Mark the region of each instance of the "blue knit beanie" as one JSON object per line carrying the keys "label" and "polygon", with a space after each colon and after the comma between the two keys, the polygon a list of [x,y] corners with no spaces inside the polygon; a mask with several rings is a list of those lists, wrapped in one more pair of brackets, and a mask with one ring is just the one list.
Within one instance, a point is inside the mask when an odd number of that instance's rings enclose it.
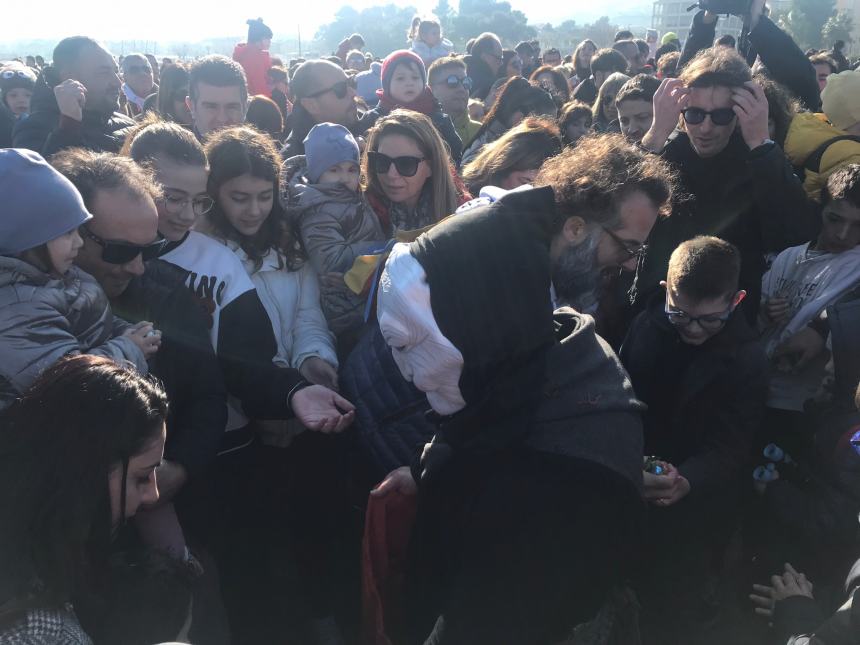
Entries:
{"label": "blue knit beanie", "polygon": [[0,236],[0,255],[14,255],[39,246],[70,232],[93,217],[86,209],[82,197],[72,183],[47,163],[38,153],[23,149],[0,149]]}
{"label": "blue knit beanie", "polygon": [[307,169],[306,178],[312,183],[318,183],[321,175],[327,170],[333,166],[344,161],[349,161],[359,164],[359,147],[353,136],[348,129],[341,125],[330,123],[321,123],[312,127],[304,141]]}

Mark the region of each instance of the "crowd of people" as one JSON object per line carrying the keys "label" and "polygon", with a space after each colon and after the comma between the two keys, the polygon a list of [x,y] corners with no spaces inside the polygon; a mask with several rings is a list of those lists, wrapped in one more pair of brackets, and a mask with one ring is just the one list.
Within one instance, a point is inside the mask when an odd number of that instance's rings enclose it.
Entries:
{"label": "crowd of people", "polygon": [[57,43],[50,61],[30,56],[0,66],[0,644],[115,645],[267,643],[322,645],[679,644],[718,642],[838,645],[859,642],[860,618],[852,603],[860,580],[860,245],[860,76],[837,42],[830,51],[804,51],[768,17],[764,0],[752,0],[747,38],[717,37],[720,16],[699,10],[684,44],[673,34],[619,32],[608,48],[586,39],[570,52],[478,33],[460,53],[433,17],[415,17],[402,49],[376,58],[360,33],[346,37],[332,56],[284,61],[269,53],[273,32],[261,19],[248,20],[248,37],[232,53],[184,61],[137,52],[117,58],[92,37],[72,36]]}

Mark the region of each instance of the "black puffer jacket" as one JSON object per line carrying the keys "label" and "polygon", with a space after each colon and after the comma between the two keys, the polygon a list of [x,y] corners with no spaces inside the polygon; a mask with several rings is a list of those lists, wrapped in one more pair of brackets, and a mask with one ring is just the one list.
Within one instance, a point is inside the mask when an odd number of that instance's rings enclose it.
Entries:
{"label": "black puffer jacket", "polygon": [[135,125],[135,120],[119,112],[105,115],[85,110],[83,114],[83,122],[78,122],[61,116],[53,90],[56,83],[49,83],[53,75],[53,69],[47,68],[38,78],[32,99],[30,117],[17,123],[13,132],[13,147],[31,149],[47,157],[63,149],[73,147],[82,147],[92,150],[118,153],[122,146],[127,129]]}
{"label": "black puffer jacket", "polygon": [[379,482],[394,469],[410,464],[416,451],[431,439],[436,427],[426,419],[430,407],[425,395],[403,377],[375,321],[347,359],[339,374],[341,393],[356,406],[356,418],[353,426],[360,452],[366,460],[372,478]]}

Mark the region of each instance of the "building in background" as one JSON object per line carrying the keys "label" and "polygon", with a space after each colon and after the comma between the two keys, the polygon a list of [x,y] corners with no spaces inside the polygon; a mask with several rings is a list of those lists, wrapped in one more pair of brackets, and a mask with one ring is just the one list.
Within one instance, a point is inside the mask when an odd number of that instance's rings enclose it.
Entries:
{"label": "building in background", "polygon": [[[687,8],[694,4],[693,0],[678,1],[674,0],[654,0],[652,15],[652,28],[657,29],[661,37],[668,32],[675,32],[683,43],[685,42],[689,32],[695,10],[687,12]],[[717,38],[728,33],[738,39],[742,28],[743,22],[741,18],[734,16],[721,16],[716,32]],[[767,3],[772,12],[787,9],[792,0],[771,0]],[[860,5],[860,0],[838,0],[842,3],[855,4]]]}

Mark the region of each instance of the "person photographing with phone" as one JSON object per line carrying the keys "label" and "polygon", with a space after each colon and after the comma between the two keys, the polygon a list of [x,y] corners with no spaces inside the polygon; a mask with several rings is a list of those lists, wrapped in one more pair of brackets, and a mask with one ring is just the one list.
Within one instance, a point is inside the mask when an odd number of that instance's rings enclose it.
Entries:
{"label": "person photographing with phone", "polygon": [[657,224],[650,235],[648,255],[638,271],[633,297],[638,310],[643,308],[666,274],[669,257],[677,245],[698,235],[716,235],[738,247],[741,256],[740,285],[750,295],[741,306],[752,323],[758,310],[761,277],[765,268],[764,256],[812,239],[818,228],[817,218],[782,149],[771,138],[768,125],[768,103],[761,85],[752,80],[750,68],[737,52],[724,47],[715,47],[700,52],[683,70],[678,79],[665,79],[654,96],[654,117],[650,128],[641,141],[643,146],[660,155],[678,169],[682,192],[692,197],[676,204],[671,217]]}

